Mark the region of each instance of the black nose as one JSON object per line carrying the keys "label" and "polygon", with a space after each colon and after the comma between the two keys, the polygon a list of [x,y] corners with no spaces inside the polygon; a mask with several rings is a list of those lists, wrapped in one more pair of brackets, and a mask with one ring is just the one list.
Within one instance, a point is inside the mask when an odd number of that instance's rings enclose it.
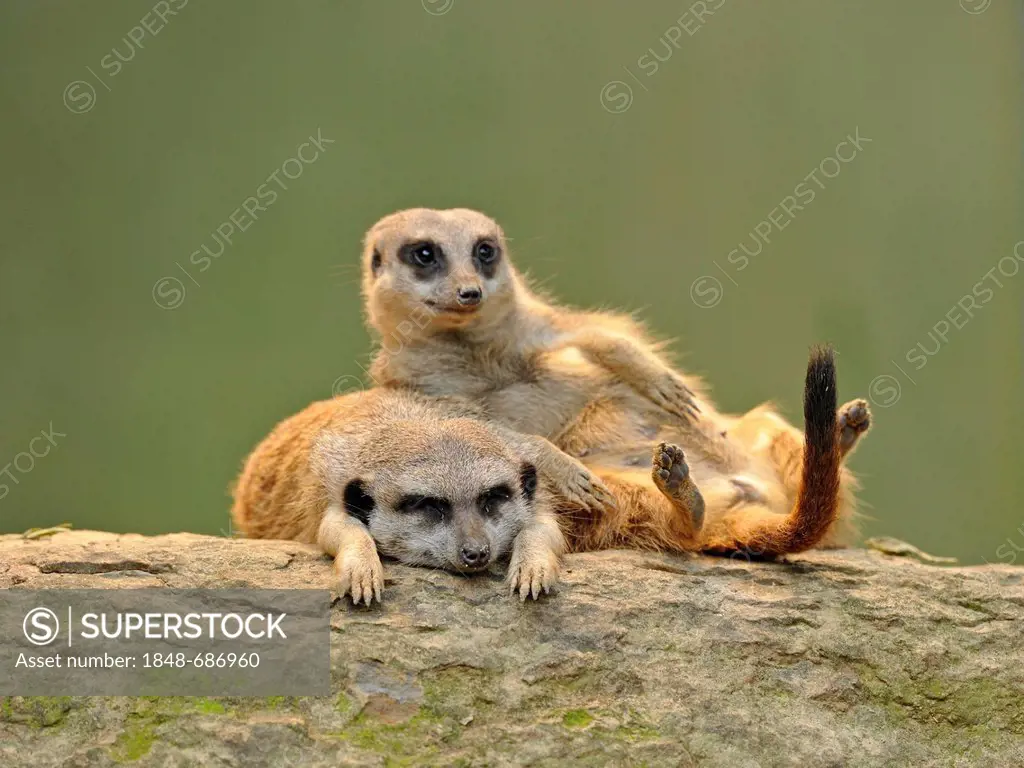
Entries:
{"label": "black nose", "polygon": [[461,559],[464,565],[473,568],[479,568],[484,566],[488,563],[490,552],[489,544],[480,546],[473,546],[467,545],[462,547],[461,552]]}
{"label": "black nose", "polygon": [[460,288],[457,292],[457,298],[460,305],[467,306],[473,306],[479,304],[483,295],[479,288]]}

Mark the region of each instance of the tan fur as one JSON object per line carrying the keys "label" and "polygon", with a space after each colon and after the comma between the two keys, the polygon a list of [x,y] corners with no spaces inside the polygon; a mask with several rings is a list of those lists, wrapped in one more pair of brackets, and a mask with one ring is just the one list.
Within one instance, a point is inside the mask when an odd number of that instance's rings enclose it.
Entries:
{"label": "tan fur", "polygon": [[377,500],[383,507],[395,501],[386,495],[391,487],[413,488],[420,495],[449,496],[494,472],[518,479],[524,461],[537,466],[541,482],[533,501],[532,512],[510,545],[508,583],[524,599],[547,591],[557,582],[559,557],[566,546],[553,511],[553,489],[569,488],[561,503],[600,505],[593,493],[598,486],[584,467],[537,436],[524,436],[479,420],[476,408],[453,400],[431,399],[409,393],[377,389],[313,404],[278,425],[250,454],[234,489],[233,522],[245,535],[257,538],[284,538],[315,544],[334,557],[338,592],[351,595],[354,602],[380,600],[383,589],[383,570],[369,527],[346,512],[343,496],[348,481],[358,477],[381,494]]}
{"label": "tan fur", "polygon": [[[434,396],[458,395],[480,404],[489,418],[520,432],[543,436],[585,462],[616,495],[618,510],[565,507],[573,550],[621,546],[677,550],[739,551],[768,556],[842,542],[854,512],[853,477],[837,464],[868,427],[867,403],[855,400],[827,418],[839,420],[833,442],[818,454],[824,462],[833,451],[838,490],[817,482],[817,493],[836,496],[819,504],[818,521],[809,528],[797,514],[817,476],[804,471],[804,436],[765,405],[739,418],[717,412],[698,379],[674,371],[639,323],[625,315],[564,309],[535,295],[508,259],[505,236],[496,222],[477,211],[413,209],[386,216],[367,232],[363,256],[363,289],[368,321],[381,346],[369,373],[377,385],[410,389]],[[669,490],[659,476],[671,473],[651,462],[652,447],[659,443],[686,451],[686,462],[673,460],[676,480],[698,487]],[[498,252],[498,259],[486,269],[478,257],[481,242]],[[425,244],[442,265],[424,267],[415,258]],[[483,294],[476,306],[462,306],[463,292]],[[861,414],[851,427],[842,418],[854,412]],[[700,512],[707,520],[700,530]]]}

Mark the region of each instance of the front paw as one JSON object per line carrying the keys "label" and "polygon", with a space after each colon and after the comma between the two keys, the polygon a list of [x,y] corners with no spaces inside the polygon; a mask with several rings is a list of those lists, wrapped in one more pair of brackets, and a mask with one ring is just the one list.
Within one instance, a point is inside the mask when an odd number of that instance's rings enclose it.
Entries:
{"label": "front paw", "polygon": [[649,400],[662,409],[685,423],[695,422],[699,417],[700,409],[696,401],[695,394],[686,385],[681,377],[673,372],[668,372],[651,382],[645,394]]}
{"label": "front paw", "polygon": [[524,603],[528,595],[536,601],[542,593],[547,594],[558,583],[560,571],[559,557],[550,551],[536,551],[525,554],[513,553],[508,570],[507,581],[510,596],[518,592],[520,600]]}
{"label": "front paw", "polygon": [[591,510],[602,511],[610,511],[618,508],[615,498],[607,487],[581,463],[575,462],[560,485],[559,492],[564,498],[572,503]]}
{"label": "front paw", "polygon": [[383,567],[371,540],[368,547],[363,544],[350,550],[339,552],[335,559],[334,568],[337,579],[337,591],[343,596],[347,594],[351,596],[353,604],[358,605],[362,600],[368,607],[374,599],[382,603],[383,583]]}

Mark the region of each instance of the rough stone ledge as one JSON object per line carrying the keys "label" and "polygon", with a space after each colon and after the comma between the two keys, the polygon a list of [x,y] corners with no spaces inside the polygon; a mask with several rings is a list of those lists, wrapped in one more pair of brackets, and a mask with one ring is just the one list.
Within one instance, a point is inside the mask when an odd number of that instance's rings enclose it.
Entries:
{"label": "rough stone ledge", "polygon": [[[384,606],[360,610],[336,600],[332,618],[332,697],[304,699],[86,698],[0,698],[0,764],[16,766],[106,766],[120,763],[167,766],[490,765],[930,766],[1023,765],[1024,757],[1024,569],[998,566],[942,569],[859,549],[812,553],[774,564],[615,551],[571,556],[558,594],[533,605],[510,600],[496,577],[470,579],[388,563]],[[0,535],[0,588],[256,587],[299,588],[330,584],[330,562],[311,548],[289,542],[247,541],[182,534],[157,537],[74,531],[35,541]]]}

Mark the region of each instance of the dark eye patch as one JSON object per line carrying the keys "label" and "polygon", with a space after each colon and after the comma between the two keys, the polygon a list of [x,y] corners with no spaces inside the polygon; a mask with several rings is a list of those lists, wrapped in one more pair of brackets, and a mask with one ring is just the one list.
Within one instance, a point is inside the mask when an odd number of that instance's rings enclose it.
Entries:
{"label": "dark eye patch", "polygon": [[511,500],[513,493],[512,488],[506,484],[500,484],[484,491],[478,498],[478,506],[482,513],[486,515],[492,515],[497,513],[501,504]]}
{"label": "dark eye patch", "polygon": [[447,258],[442,248],[437,244],[431,241],[414,241],[403,245],[399,248],[398,257],[400,261],[410,267],[417,278],[425,280],[436,276],[447,270]]}
{"label": "dark eye patch", "polygon": [[473,249],[473,262],[479,274],[486,278],[492,278],[496,272],[501,256],[501,251],[497,244],[490,239],[484,238],[477,241]]}
{"label": "dark eye patch", "polygon": [[447,499],[437,497],[409,495],[401,498],[396,506],[398,511],[410,514],[421,514],[439,521],[450,515],[451,505]]}

